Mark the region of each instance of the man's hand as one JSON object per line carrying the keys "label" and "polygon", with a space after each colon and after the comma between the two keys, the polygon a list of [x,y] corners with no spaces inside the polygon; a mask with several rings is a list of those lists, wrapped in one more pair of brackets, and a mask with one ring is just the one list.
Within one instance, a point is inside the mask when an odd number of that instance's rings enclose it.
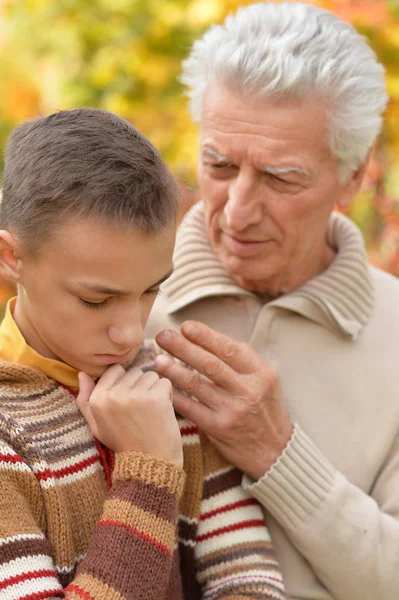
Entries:
{"label": "man's hand", "polygon": [[79,373],[80,388],[77,400],[78,407],[85,418],[93,435],[107,446],[117,452],[132,451],[140,452],[168,460],[182,467],[183,461],[182,442],[172,403],[172,383],[167,379],[161,378],[154,372],[143,373],[139,368],[126,372],[121,365],[113,365],[104,373],[96,384],[83,372]]}
{"label": "man's hand", "polygon": [[157,337],[158,345],[194,369],[190,370],[166,355],[159,355],[156,360],[157,372],[169,379],[181,390],[196,398],[190,398],[180,391],[174,390],[174,406],[178,413],[195,423],[209,437],[226,459],[257,481],[280,456],[292,434],[292,425],[288,410],[283,401],[278,374],[248,344],[238,343],[198,322],[188,321],[181,326],[181,334],[171,330],[162,330]]}

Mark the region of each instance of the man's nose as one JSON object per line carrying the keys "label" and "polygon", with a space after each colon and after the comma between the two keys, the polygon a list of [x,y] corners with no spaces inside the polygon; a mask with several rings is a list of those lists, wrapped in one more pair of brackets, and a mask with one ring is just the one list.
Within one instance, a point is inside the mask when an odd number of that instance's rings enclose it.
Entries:
{"label": "man's nose", "polygon": [[228,192],[228,199],[225,205],[224,210],[226,225],[229,230],[238,232],[244,230],[248,227],[256,224],[260,222],[262,218],[262,205],[259,196],[258,186],[253,182],[238,178],[230,185]]}

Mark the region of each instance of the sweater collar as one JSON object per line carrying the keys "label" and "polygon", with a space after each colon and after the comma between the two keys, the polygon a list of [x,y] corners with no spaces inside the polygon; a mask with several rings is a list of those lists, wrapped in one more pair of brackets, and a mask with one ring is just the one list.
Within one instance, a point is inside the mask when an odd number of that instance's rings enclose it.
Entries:
{"label": "sweater collar", "polygon": [[[355,340],[371,315],[374,302],[373,287],[371,282],[363,238],[360,232],[351,220],[339,213],[332,213],[328,224],[327,235],[329,244],[339,250],[332,264],[322,273],[291,293],[280,297],[267,304],[291,310],[334,329]],[[203,203],[198,203],[187,216],[178,233],[174,258],[175,273],[163,286],[162,290],[168,299],[168,313],[172,314],[185,307],[201,299],[212,296],[231,295],[249,296],[258,299],[256,295],[243,289],[234,282],[214,252],[207,235]]]}

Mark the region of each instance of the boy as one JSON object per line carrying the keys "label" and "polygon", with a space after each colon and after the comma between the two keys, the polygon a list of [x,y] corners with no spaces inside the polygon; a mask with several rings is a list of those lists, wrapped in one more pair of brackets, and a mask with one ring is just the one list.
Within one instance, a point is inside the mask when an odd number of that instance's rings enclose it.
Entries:
{"label": "boy", "polygon": [[156,346],[143,343],[143,330],[160,285],[171,273],[178,192],[174,181],[151,144],[128,123],[105,111],[82,109],[62,112],[21,125],[14,131],[7,146],[3,198],[0,210],[0,274],[17,285],[18,297],[10,302],[0,335],[0,598],[38,600],[43,598],[172,600],[204,598],[285,598],[282,582],[259,507],[240,489],[240,476],[188,422],[176,418],[171,401],[171,383],[152,371]]}

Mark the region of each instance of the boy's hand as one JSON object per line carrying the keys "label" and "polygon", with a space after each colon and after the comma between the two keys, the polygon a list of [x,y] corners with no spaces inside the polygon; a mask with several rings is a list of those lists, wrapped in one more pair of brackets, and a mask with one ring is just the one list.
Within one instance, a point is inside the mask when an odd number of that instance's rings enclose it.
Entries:
{"label": "boy's hand", "polygon": [[139,368],[126,372],[121,365],[113,365],[104,372],[96,385],[86,373],[79,372],[80,389],[76,404],[86,420],[93,435],[108,447],[117,452],[134,451],[140,452],[168,460],[182,467],[183,463],[182,442],[172,403],[172,383],[167,379],[161,378],[154,372],[143,373]]}

